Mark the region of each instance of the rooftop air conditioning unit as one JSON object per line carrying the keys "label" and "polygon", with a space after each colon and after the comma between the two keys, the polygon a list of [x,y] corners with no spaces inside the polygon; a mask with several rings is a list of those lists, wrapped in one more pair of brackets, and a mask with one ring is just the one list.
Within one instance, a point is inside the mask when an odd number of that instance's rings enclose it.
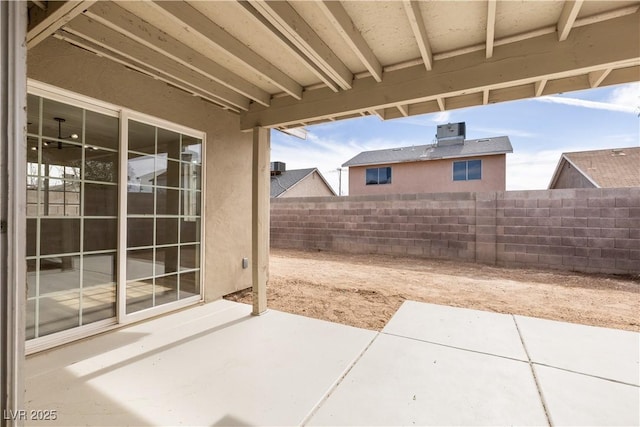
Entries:
{"label": "rooftop air conditioning unit", "polygon": [[286,171],[286,163],[282,162],[275,161],[270,163],[271,175],[279,175]]}
{"label": "rooftop air conditioning unit", "polygon": [[447,145],[451,145],[463,143],[466,137],[466,126],[465,122],[460,122],[458,123],[452,123],[440,125],[437,126],[437,132],[436,137],[437,141],[437,145],[442,146]]}

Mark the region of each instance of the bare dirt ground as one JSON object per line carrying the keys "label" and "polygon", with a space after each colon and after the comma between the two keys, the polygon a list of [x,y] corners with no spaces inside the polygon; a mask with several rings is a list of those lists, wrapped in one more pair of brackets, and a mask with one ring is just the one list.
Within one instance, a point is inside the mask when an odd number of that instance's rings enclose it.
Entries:
{"label": "bare dirt ground", "polygon": [[[511,269],[468,263],[375,255],[357,255],[322,252],[310,252],[287,250],[271,250],[270,279],[268,286],[268,306],[273,309],[373,330],[381,330],[405,299],[410,300],[512,314],[516,314],[604,327],[640,331],[640,278],[557,272],[526,269]],[[247,289],[225,297],[230,300],[251,304],[251,290]]]}

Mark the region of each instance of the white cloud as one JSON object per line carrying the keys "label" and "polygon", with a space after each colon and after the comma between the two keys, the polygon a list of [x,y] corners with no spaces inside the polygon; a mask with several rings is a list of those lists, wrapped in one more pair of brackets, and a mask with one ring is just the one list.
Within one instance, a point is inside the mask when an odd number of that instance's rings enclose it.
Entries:
{"label": "white cloud", "polygon": [[533,133],[521,130],[508,128],[495,128],[483,127],[469,126],[469,128],[475,132],[479,132],[486,133],[486,137],[497,136],[501,136],[505,135],[511,137],[534,138],[539,136]]}
{"label": "white cloud", "polygon": [[[602,102],[556,96],[542,96],[544,97],[534,98],[533,101],[561,104],[581,107],[593,109],[612,111],[635,114],[638,114],[638,107],[634,107],[622,104],[610,102]],[[624,96],[627,96],[625,92]]]}
{"label": "white cloud", "polygon": [[431,121],[438,124],[447,123],[448,123],[451,115],[451,111],[443,111],[438,113],[437,113],[432,117]]}
{"label": "white cloud", "polygon": [[608,101],[612,104],[633,108],[635,112],[640,112],[640,82],[633,83],[621,86],[614,89]]}
{"label": "white cloud", "polygon": [[561,155],[566,150],[552,150],[537,152],[514,151],[514,153],[507,155],[506,189],[509,191],[516,190],[524,190],[545,189],[547,188]]}

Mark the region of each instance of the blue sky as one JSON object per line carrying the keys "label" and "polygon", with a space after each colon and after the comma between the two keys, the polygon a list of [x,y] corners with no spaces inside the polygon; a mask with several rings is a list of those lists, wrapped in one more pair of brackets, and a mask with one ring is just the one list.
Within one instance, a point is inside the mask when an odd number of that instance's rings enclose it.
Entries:
{"label": "blue sky", "polygon": [[[507,156],[507,190],[534,189],[546,189],[561,154],[565,152],[636,146],[640,145],[640,82],[518,101],[506,102],[386,121],[382,121],[376,117],[365,117],[309,126],[307,139],[303,140],[272,130],[271,161],[284,161],[289,169],[317,167],[338,192],[338,167],[361,151],[433,143],[437,124],[466,121],[468,139],[508,135],[515,151]],[[342,174],[342,190],[345,195],[348,189],[348,174],[346,167]]]}

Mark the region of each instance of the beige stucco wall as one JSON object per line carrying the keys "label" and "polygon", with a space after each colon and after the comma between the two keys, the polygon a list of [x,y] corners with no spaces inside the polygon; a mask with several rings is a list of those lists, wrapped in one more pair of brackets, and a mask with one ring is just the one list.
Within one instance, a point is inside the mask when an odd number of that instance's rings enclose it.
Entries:
{"label": "beige stucco wall", "polygon": [[313,173],[309,175],[285,192],[279,196],[280,198],[299,197],[308,197],[331,196],[336,195],[328,187],[327,185],[320,176],[316,170]]}
{"label": "beige stucco wall", "polygon": [[[435,160],[385,165],[380,165],[380,167],[392,166],[392,184],[374,185],[365,185],[365,179],[366,169],[374,166],[349,167],[349,195],[397,194],[416,193],[449,192],[471,192],[504,191],[506,184],[506,154],[486,156],[474,158]],[[459,160],[473,160],[482,158],[482,180],[453,181],[453,162]]]}
{"label": "beige stucco wall", "polygon": [[251,257],[251,206],[252,134],[239,132],[239,117],[153,79],[55,39],[49,39],[28,52],[28,74],[29,78],[160,118],[206,132],[205,173],[206,187],[204,217],[205,241],[203,266],[205,271],[204,282],[206,300],[211,301],[236,290],[251,286],[251,269],[242,269],[242,257]]}
{"label": "beige stucco wall", "polygon": [[558,175],[558,178],[552,188],[557,189],[582,188],[595,188],[595,185],[592,183],[572,166],[565,161]]}

